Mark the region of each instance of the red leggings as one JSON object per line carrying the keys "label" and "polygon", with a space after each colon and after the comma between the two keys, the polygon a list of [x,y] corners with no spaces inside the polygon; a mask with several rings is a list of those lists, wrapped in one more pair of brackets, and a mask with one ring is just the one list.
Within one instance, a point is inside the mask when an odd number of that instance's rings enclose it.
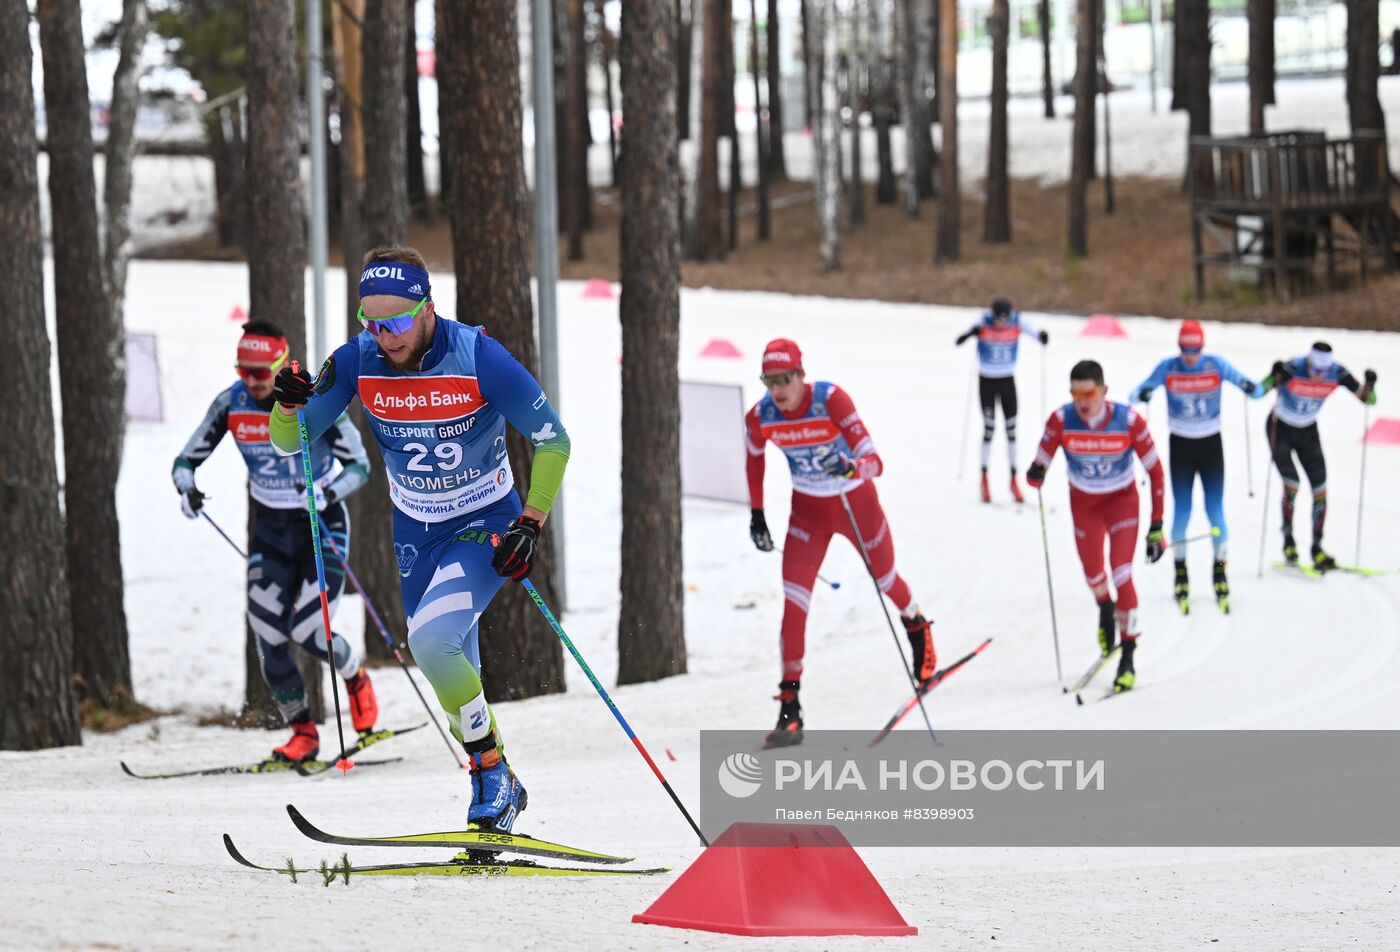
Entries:
{"label": "red leggings", "polygon": [[1105,571],[1105,535],[1108,540],[1109,562],[1113,586],[1116,591],[1117,624],[1119,632],[1131,638],[1137,634],[1137,597],[1132,576],[1139,524],[1139,496],[1135,485],[1106,494],[1089,494],[1071,487],[1070,498],[1078,550],[1088,584],[1100,603],[1110,597],[1109,578]]}
{"label": "red leggings", "polygon": [[[781,633],[782,680],[800,680],[805,650],[805,631],[813,585],[832,536],[838,534],[856,544],[850,521],[840,497],[817,497],[793,492],[791,514],[783,556],[783,573],[785,602]],[[880,588],[902,613],[914,601],[908,586],[895,570],[892,538],[873,483],[867,481],[846,494],[865,543]]]}

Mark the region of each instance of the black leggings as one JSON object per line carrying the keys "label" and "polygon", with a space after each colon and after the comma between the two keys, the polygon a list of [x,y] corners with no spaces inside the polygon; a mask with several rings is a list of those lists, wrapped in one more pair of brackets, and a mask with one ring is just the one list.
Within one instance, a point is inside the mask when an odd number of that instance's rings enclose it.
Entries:
{"label": "black leggings", "polygon": [[1017,412],[1017,398],[1014,376],[994,377],[979,376],[979,393],[984,425],[981,455],[981,467],[985,470],[989,463],[991,443],[995,430],[995,402],[1000,401],[1007,434],[1008,456],[1012,473],[1016,473],[1016,456],[1015,451]]}
{"label": "black leggings", "polygon": [[1309,481],[1313,496],[1312,526],[1314,546],[1320,544],[1327,510],[1326,466],[1317,425],[1313,423],[1305,427],[1296,427],[1279,420],[1271,414],[1266,420],[1266,435],[1270,441],[1273,458],[1283,481],[1282,527],[1285,534],[1291,536],[1292,530],[1295,497],[1300,487],[1299,475],[1293,460],[1295,453]]}

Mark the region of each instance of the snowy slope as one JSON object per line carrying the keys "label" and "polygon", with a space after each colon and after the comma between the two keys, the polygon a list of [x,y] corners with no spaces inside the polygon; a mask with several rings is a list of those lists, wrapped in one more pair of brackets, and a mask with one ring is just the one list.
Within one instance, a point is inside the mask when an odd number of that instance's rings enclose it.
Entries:
{"label": "snowy slope", "polygon": [[[228,831],[254,861],[310,863],[339,855],[296,834],[281,809],[291,801],[324,826],[376,834],[461,825],[467,786],[434,735],[424,731],[379,749],[406,761],[341,778],[239,777],[138,783],[119,774],[119,758],[151,770],[255,759],[282,736],[193,726],[196,715],[238,706],[242,689],[242,563],[208,527],[184,520],[167,478],[170,462],[230,374],[237,327],[224,316],[247,296],[240,265],[135,263],[130,280],[129,326],[159,333],[167,422],[130,425],[120,491],[134,675],[143,701],[184,713],[55,752],[1,753],[0,948],[304,948],[311,938],[344,949],[497,943],[525,947],[728,947],[734,939],[629,925],[666,881],[552,882],[365,881],[329,890],[259,876],[228,861],[218,835]],[[1144,636],[1137,669],[1149,691],[1077,709],[1057,687],[1036,510],[975,502],[976,425],[964,429],[972,354],[951,341],[974,315],[969,310],[690,290],[683,299],[682,377],[739,384],[757,398],[757,356],[765,340],[783,333],[802,344],[811,376],[836,380],[852,393],[888,466],[879,484],[905,574],[935,626],[945,659],[993,635],[988,653],[931,697],[930,713],[943,728],[1079,727],[1400,728],[1400,580],[1256,576],[1265,481],[1264,403],[1249,407],[1255,498],[1248,498],[1242,397],[1227,396],[1225,422],[1235,613],[1222,619],[1206,597],[1210,553],[1198,547],[1190,561],[1200,596],[1189,620],[1172,608],[1169,566],[1138,566]],[[1392,941],[1400,884],[1394,850],[1155,850],[867,849],[863,856],[920,935],[907,945],[1014,948],[1174,948],[1218,939],[1221,947],[1384,947]],[[688,501],[685,512],[689,676],[615,691],[615,698],[687,802],[697,804],[698,729],[768,727],[773,717],[781,595],[778,559],[752,549],[742,507]],[[569,693],[497,708],[531,801],[522,830],[682,867],[699,847],[579,672],[569,667]],[[563,622],[606,685],[615,672],[619,514],[619,336],[615,302],[581,300],[578,285],[561,286],[562,414],[574,441],[565,506],[570,607]],[[803,699],[811,729],[880,724],[903,696],[902,673],[857,554],[838,542],[823,569],[843,587],[815,593]],[[1078,318],[1030,315],[1053,338],[1045,358],[1050,402],[1064,395],[1069,365],[1087,355],[1105,362],[1113,396],[1124,396],[1175,343],[1176,325],[1147,318],[1124,320],[1126,340],[1080,339]],[[1045,487],[1065,671],[1072,677],[1092,658],[1095,614],[1074,554],[1061,459]],[[1353,555],[1363,408],[1340,392],[1321,415],[1332,505],[1328,545],[1347,562]],[[1396,447],[1370,447],[1363,562],[1394,567],[1387,543],[1400,531]],[[1208,325],[1208,345],[1255,376],[1319,336],[1308,330]],[[1383,413],[1400,367],[1400,339],[1379,333],[1327,332],[1345,365],[1379,370]],[[199,471],[211,514],[232,531],[244,524],[242,463],[228,445]],[[1033,343],[1023,350],[1021,465],[1028,461],[1041,416],[1041,353]],[[375,675],[387,725],[417,722],[420,711],[401,674],[389,668]],[[770,450],[767,509],[775,530],[786,522],[787,474]],[[746,354],[740,361],[698,357],[709,338],[729,338]],[[1277,477],[1267,504],[1267,562],[1277,557]],[[342,605],[340,629],[357,636],[359,612]],[[1149,419],[1165,443],[1164,408],[1155,404]],[[967,476],[956,478],[963,432],[967,432]],[[454,311],[449,281],[436,292],[443,311]],[[352,861],[384,861],[372,851],[350,850]],[[1003,470],[999,436],[992,471]]]}

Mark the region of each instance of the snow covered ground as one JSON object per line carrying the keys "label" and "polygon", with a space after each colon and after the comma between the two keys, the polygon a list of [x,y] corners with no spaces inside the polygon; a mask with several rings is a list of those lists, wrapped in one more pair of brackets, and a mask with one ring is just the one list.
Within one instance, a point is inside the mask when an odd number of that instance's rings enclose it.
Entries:
{"label": "snow covered ground", "polygon": [[[360,880],[330,889],[242,869],[226,857],[218,836],[227,831],[254,861],[314,863],[340,853],[299,836],[282,811],[290,801],[327,828],[371,834],[460,827],[467,782],[426,730],[378,749],[405,762],[339,777],[249,776],[142,782],[121,775],[118,759],[152,771],[255,760],[283,735],[195,727],[197,715],[238,706],[242,690],[242,563],[207,526],[183,519],[168,478],[170,462],[230,374],[237,328],[225,315],[246,300],[246,271],[239,265],[136,262],[129,281],[129,327],[158,333],[167,421],[130,424],[119,492],[134,676],[143,702],[183,712],[111,735],[87,735],[84,746],[32,754],[0,753],[0,949],[304,949],[309,941],[339,949],[499,946],[530,948],[792,947],[792,941],[743,940],[629,924],[671,878],[602,881]],[[951,342],[975,315],[962,309],[706,291],[683,291],[682,378],[742,384],[754,399],[762,343],[782,333],[802,344],[811,376],[836,380],[852,393],[888,466],[879,483],[904,573],[932,618],[943,658],[995,636],[985,655],[930,697],[929,712],[941,728],[1400,728],[1400,578],[1256,576],[1266,477],[1263,403],[1251,406],[1246,444],[1242,397],[1227,396],[1224,421],[1235,613],[1220,617],[1206,593],[1210,556],[1202,547],[1190,556],[1199,595],[1189,619],[1173,609],[1169,565],[1138,566],[1144,637],[1137,664],[1145,691],[1102,705],[1073,706],[1056,683],[1036,510],[975,502],[976,426],[966,427],[970,353]],[[1393,849],[913,849],[864,849],[863,857],[920,936],[879,942],[942,948],[1171,949],[1216,942],[1220,948],[1391,948],[1400,918],[1400,864]],[[753,550],[742,507],[690,500],[684,509],[689,676],[615,690],[614,697],[692,809],[698,800],[698,730],[771,726],[782,598],[777,557]],[[700,847],[594,693],[570,662],[568,693],[496,708],[531,800],[522,831],[684,868]],[[615,301],[584,300],[569,283],[561,287],[562,415],[574,439],[565,507],[570,634],[609,687],[615,671],[619,517],[619,333]],[[803,695],[809,728],[868,728],[880,724],[908,691],[856,552],[835,544],[823,571],[843,588],[815,592]],[[1023,349],[1021,463],[1027,462],[1042,419],[1042,393],[1059,402],[1071,363],[1087,355],[1104,361],[1113,396],[1123,397],[1176,342],[1175,323],[1126,318],[1127,339],[1081,339],[1079,317],[1030,315],[1052,335],[1049,350]],[[1061,459],[1045,487],[1065,669],[1075,675],[1092,659],[1095,613],[1075,557]],[[1363,408],[1340,391],[1320,417],[1330,474],[1329,546],[1347,562],[1354,554]],[[1363,563],[1395,567],[1392,541],[1400,531],[1400,448],[1370,447]],[[1207,325],[1208,346],[1256,376],[1320,336],[1307,329]],[[1394,405],[1400,342],[1393,334],[1327,331],[1343,364],[1380,372],[1381,415]],[[211,515],[233,530],[244,524],[243,467],[231,444],[199,471]],[[416,723],[422,712],[399,671],[376,673],[385,725]],[[775,532],[786,523],[787,474],[770,450],[768,509]],[[1267,503],[1266,562],[1278,557],[1276,476]],[[736,361],[697,356],[711,337],[729,338],[745,355]],[[347,600],[339,629],[359,635],[357,604]],[[378,850],[349,850],[353,862],[385,861]],[[439,306],[453,312],[451,281],[440,281]],[[1149,418],[1165,443],[1161,404]],[[967,478],[956,477],[966,432]],[[811,947],[855,948],[848,938]],[[999,436],[993,472],[1004,469]]]}

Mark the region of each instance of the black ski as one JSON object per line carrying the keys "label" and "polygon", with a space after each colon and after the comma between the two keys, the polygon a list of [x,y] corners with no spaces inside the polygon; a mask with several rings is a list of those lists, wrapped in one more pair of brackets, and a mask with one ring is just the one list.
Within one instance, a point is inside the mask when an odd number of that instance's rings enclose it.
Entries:
{"label": "black ski", "polygon": [[[294,762],[272,757],[252,763],[151,774],[138,773],[123,761],[119,763],[123,771],[133,778],[145,780],[233,774],[296,773],[302,776],[318,775],[335,766],[335,760],[323,761],[318,760]],[[381,741],[406,734],[426,726],[420,724],[408,728],[400,729],[384,729],[362,734],[346,753],[353,755]],[[356,761],[355,766],[374,766],[397,762],[403,758],[392,758],[370,761]]]}

